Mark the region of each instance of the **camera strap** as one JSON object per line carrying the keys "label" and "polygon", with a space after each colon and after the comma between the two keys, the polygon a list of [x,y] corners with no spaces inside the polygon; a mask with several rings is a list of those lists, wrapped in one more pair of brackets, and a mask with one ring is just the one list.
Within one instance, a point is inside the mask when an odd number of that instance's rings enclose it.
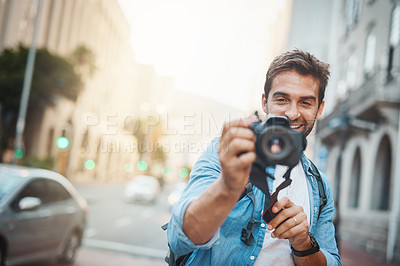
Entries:
{"label": "camera strap", "polygon": [[252,169],[250,175],[250,182],[261,190],[265,195],[264,207],[263,216],[263,220],[268,223],[277,215],[277,213],[273,213],[271,209],[277,200],[279,191],[287,187],[291,184],[292,180],[290,178],[290,174],[293,168],[294,167],[289,167],[283,176],[285,180],[279,185],[274,193],[270,194],[268,184],[266,177],[267,174],[265,169],[269,165],[265,165],[261,160],[257,159],[255,163],[253,163]]}

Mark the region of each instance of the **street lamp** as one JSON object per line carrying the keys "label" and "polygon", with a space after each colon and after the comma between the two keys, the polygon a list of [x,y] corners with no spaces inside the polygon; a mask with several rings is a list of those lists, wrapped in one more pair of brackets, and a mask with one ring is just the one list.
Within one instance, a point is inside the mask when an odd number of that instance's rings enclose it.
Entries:
{"label": "street lamp", "polygon": [[17,164],[16,163],[18,159],[22,158],[23,154],[23,150],[22,137],[25,127],[25,121],[29,96],[30,92],[34,66],[36,51],[36,45],[42,6],[42,0],[37,0],[37,9],[32,40],[28,55],[22,92],[20,104],[18,117],[16,127],[16,133],[14,151],[14,156],[13,163]]}

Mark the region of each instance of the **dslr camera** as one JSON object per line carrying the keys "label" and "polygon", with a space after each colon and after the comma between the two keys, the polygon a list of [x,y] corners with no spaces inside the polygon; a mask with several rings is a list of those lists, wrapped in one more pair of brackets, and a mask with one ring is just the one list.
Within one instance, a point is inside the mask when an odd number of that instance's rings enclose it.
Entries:
{"label": "dslr camera", "polygon": [[[266,196],[264,211],[262,217],[265,222],[268,223],[278,214],[272,212],[272,208],[278,199],[278,195],[279,191],[290,185],[292,181],[290,177],[291,170],[297,165],[301,157],[303,151],[306,147],[306,140],[303,133],[290,128],[287,118],[282,116],[269,116],[265,122],[259,121],[254,122],[249,129],[253,130],[257,138],[255,146],[257,157],[256,161],[253,163],[250,175],[250,182],[261,190]],[[268,184],[265,177],[266,175],[266,168],[269,166],[275,166],[278,165],[285,165],[289,168],[284,175],[285,181],[278,186],[275,191],[271,196],[268,188]]]}
{"label": "dslr camera", "polygon": [[[290,124],[286,117],[282,116],[269,115],[265,121],[258,120],[251,125],[250,128],[256,136],[255,150],[257,157],[256,161],[253,163],[249,178],[251,184],[259,188],[265,195],[264,210],[261,218],[268,224],[278,213],[273,213],[272,208],[278,198],[279,191],[291,184],[290,173],[293,168],[297,165],[306,146],[306,140],[303,133],[290,128]],[[266,178],[266,168],[269,166],[275,166],[279,164],[288,166],[288,169],[284,175],[285,181],[280,184],[272,195],[270,195]],[[254,238],[251,233],[254,219],[251,219],[246,228],[243,228],[242,232],[241,239],[245,244],[250,246],[253,242]]]}
{"label": "dslr camera", "polygon": [[266,166],[285,165],[291,168],[297,165],[306,146],[306,140],[303,133],[290,128],[287,118],[283,116],[269,115],[266,121],[262,121],[260,120],[253,123],[249,128],[256,134],[256,147],[257,161],[262,162]]}

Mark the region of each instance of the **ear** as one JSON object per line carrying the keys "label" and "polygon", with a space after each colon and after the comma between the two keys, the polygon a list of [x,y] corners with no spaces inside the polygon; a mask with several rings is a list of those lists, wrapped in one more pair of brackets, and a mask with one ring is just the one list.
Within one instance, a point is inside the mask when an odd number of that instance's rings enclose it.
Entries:
{"label": "ear", "polygon": [[262,97],[262,107],[263,111],[267,114],[268,113],[267,102],[267,98],[266,100],[265,95],[263,92]]}
{"label": "ear", "polygon": [[318,119],[322,113],[324,108],[324,105],[325,101],[322,101],[317,112],[316,119]]}

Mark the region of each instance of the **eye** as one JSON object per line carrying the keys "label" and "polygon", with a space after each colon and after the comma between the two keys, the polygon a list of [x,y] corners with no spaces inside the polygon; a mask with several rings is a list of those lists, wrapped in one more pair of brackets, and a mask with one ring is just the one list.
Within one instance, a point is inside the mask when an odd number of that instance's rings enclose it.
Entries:
{"label": "eye", "polygon": [[306,106],[312,106],[312,103],[307,101],[303,101],[302,104]]}
{"label": "eye", "polygon": [[279,98],[275,98],[274,101],[279,103],[283,103],[287,101],[287,99],[281,97]]}

